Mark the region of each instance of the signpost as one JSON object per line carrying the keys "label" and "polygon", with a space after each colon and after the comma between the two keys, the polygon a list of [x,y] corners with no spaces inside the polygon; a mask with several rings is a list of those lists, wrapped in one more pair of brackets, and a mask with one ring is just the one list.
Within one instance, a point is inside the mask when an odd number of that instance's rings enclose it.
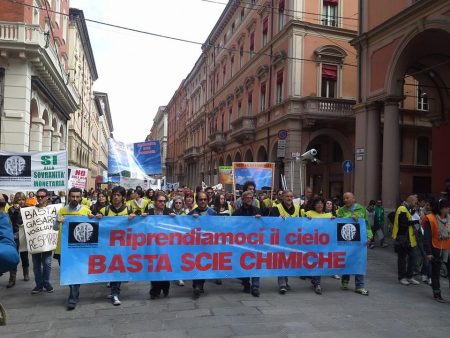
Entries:
{"label": "signpost", "polygon": [[352,161],[348,160],[346,160],[342,162],[342,168],[344,172],[344,173],[348,174],[352,172],[353,170],[353,165]]}

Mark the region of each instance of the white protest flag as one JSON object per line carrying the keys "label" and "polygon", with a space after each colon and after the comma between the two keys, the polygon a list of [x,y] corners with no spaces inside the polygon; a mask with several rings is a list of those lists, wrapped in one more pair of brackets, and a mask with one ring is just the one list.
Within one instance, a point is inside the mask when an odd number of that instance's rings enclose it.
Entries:
{"label": "white protest flag", "polygon": [[24,224],[24,229],[28,251],[32,254],[50,251],[54,250],[56,248],[58,236],[58,231],[53,230],[53,225],[59,210],[62,206],[62,204],[54,204],[43,208],[33,207],[21,208],[21,213]]}
{"label": "white protest flag", "polygon": [[204,190],[208,187],[206,183],[202,181],[202,189]]}

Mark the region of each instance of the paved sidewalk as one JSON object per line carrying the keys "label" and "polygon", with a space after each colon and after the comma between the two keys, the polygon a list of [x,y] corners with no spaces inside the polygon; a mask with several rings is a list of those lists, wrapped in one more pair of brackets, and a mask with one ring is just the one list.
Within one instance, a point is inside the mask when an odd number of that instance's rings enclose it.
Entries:
{"label": "paved sidewalk", "polygon": [[[170,338],[193,337],[197,338],[206,337],[344,337],[348,338],[375,337],[427,337],[447,337],[450,333],[450,304],[439,304],[432,299],[430,286],[424,284],[419,286],[402,286],[396,280],[396,257],[391,247],[384,249],[369,250],[368,274],[366,281],[371,296],[362,296],[351,291],[340,291],[338,281],[326,276],[322,281],[323,295],[319,296],[314,293],[308,280],[290,278],[291,291],[284,295],[278,295],[276,278],[266,278],[262,280],[261,296],[257,298],[243,292],[239,280],[227,280],[220,286],[210,282],[205,283],[206,294],[196,301],[191,298],[192,292],[190,281],[183,287],[172,284],[169,298],[151,301],[148,294],[149,283],[124,283],[122,290],[122,306],[114,307],[107,298],[109,291],[105,284],[85,285],[81,287],[80,305],[73,311],[66,311],[65,303],[69,287],[58,285],[59,271],[57,262],[53,260],[54,266],[53,277],[55,292],[30,295],[35,282],[24,282],[20,273],[15,287],[7,290],[8,273],[0,277],[0,300],[8,312],[8,325],[0,328],[0,337],[65,337],[165,337]],[[448,281],[442,280],[444,298],[449,299]]]}

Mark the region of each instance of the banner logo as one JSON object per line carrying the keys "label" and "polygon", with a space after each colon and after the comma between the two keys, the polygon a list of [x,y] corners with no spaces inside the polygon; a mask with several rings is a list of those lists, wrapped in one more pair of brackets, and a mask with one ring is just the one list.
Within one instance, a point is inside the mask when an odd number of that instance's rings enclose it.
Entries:
{"label": "banner logo", "polygon": [[344,241],[349,242],[356,241],[360,241],[360,233],[359,224],[353,223],[338,223],[338,241]]}
{"label": "banner logo", "polygon": [[69,247],[98,247],[98,239],[99,227],[98,223],[94,222],[84,222],[80,223],[72,222],[69,225],[69,240],[68,238]]}

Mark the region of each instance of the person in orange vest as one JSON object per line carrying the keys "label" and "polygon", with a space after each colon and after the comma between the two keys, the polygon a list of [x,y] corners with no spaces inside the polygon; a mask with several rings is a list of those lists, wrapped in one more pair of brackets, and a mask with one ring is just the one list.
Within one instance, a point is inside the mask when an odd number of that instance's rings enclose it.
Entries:
{"label": "person in orange vest", "polygon": [[[431,261],[432,271],[432,287],[434,299],[439,302],[446,302],[442,297],[440,287],[440,274],[441,264],[443,263],[447,266],[447,271],[450,271],[450,201],[447,199],[441,199],[433,209],[433,212],[425,216],[427,219],[424,225],[424,238],[423,243],[427,259]],[[448,277],[450,281],[450,275]]]}

